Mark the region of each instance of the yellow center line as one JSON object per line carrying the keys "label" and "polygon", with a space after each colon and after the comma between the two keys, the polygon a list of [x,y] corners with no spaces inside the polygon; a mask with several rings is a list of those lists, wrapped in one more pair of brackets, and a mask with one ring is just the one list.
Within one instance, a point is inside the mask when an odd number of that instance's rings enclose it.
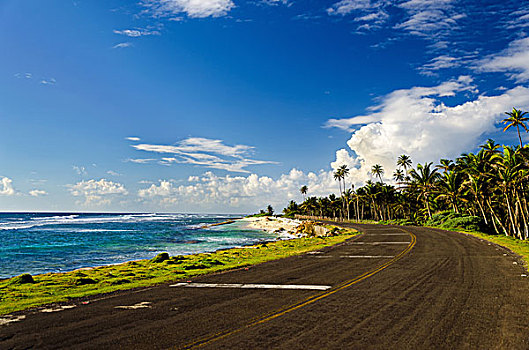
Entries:
{"label": "yellow center line", "polygon": [[210,343],[227,337],[248,328],[267,322],[291,312],[311,304],[317,301],[327,297],[364,280],[385,269],[399,260],[412,249],[416,242],[416,236],[410,232],[399,228],[399,230],[403,231],[411,236],[411,240],[406,248],[393,258],[385,263],[380,265],[374,269],[352,279],[344,282],[325,292],[311,296],[301,301],[252,320],[247,324],[235,329],[222,331],[192,342],[180,348],[181,349],[187,349],[201,347]]}

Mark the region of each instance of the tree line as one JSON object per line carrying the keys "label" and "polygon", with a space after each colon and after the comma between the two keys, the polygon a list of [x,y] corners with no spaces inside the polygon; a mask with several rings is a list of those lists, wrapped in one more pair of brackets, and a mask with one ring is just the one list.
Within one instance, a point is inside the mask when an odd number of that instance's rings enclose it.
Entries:
{"label": "tree line", "polygon": [[362,186],[355,189],[353,184],[346,184],[349,170],[344,164],[334,172],[334,178],[339,184],[339,195],[331,194],[326,197],[305,196],[310,192],[307,186],[300,187],[304,200],[299,204],[292,200],[283,211],[286,215],[307,215],[346,220],[366,220],[402,222],[417,224],[426,224],[437,213],[451,212],[455,215],[479,218],[490,233],[502,234],[525,240],[529,238],[529,147],[523,145],[521,131],[529,132],[525,123],[529,118],[524,116],[528,113],[514,108],[503,121],[506,125],[504,131],[513,128],[518,132],[519,145],[513,146],[500,145],[491,139],[479,147],[479,151],[475,153],[465,153],[453,160],[442,158],[437,166],[430,162],[414,166],[410,156],[403,154],[396,159],[396,169],[392,176],[393,184],[384,183],[384,169],[379,163],[372,166],[371,173],[376,181],[369,180]]}

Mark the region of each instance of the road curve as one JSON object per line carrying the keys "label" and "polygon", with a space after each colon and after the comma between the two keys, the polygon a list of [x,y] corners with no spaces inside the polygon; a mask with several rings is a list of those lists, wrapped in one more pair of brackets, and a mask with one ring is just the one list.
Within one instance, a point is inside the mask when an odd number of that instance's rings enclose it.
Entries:
{"label": "road curve", "polygon": [[[96,349],[109,348],[159,349],[174,348],[237,349],[465,349],[529,349],[529,283],[521,264],[513,254],[503,248],[465,235],[427,228],[368,225],[349,225],[361,229],[365,234],[337,246],[326,248],[317,253],[282,259],[250,268],[197,278],[192,282],[207,284],[207,288],[172,287],[168,285],[116,293],[102,298],[94,297],[88,305],[74,300],[70,308],[55,312],[23,312],[24,319],[0,326],[0,349],[55,348]],[[302,289],[283,289],[307,286],[326,290]]]}

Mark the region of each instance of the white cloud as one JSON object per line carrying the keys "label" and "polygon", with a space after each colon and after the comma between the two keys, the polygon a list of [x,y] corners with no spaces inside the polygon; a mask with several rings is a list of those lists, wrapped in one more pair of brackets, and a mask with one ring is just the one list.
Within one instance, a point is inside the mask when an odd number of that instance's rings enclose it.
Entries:
{"label": "white cloud", "polygon": [[32,74],[33,73],[16,73],[15,76],[17,78],[22,78],[31,79],[33,77]]}
{"label": "white cloud", "polygon": [[156,30],[138,29],[127,29],[123,30],[113,30],[113,33],[130,37],[137,37],[155,35],[160,35],[160,32]]}
{"label": "white cloud", "polygon": [[118,49],[130,47],[132,46],[132,43],[128,42],[122,42],[124,43],[119,43],[113,46],[112,48],[114,49]]}
{"label": "white cloud", "polygon": [[457,21],[467,16],[462,13],[458,13],[454,5],[455,0],[410,0],[397,5],[408,12],[408,18],[394,27],[405,30],[411,34],[436,39],[450,33],[458,27]]}
{"label": "white cloud", "polygon": [[157,159],[149,158],[139,158],[133,159],[135,158],[129,158],[131,159],[127,159],[126,162],[130,162],[140,164],[144,164],[152,162],[156,160]]}
{"label": "white cloud", "polygon": [[348,154],[337,154],[351,165],[355,162],[361,165],[357,176],[365,176],[374,164],[382,164],[389,178],[395,167],[396,158],[401,154],[409,154],[415,162],[436,161],[440,158],[457,156],[462,152],[475,148],[485,133],[495,131],[497,122],[503,118],[503,114],[514,106],[525,109],[529,106],[529,88],[520,86],[504,92],[500,95],[490,96],[481,95],[473,100],[454,106],[446,106],[442,100],[442,96],[453,96],[458,92],[475,90],[469,77],[461,77],[457,80],[453,80],[430,88],[420,87],[395,91],[384,97],[381,104],[373,108],[371,113],[364,116],[342,119],[332,119],[327,122],[327,127],[337,127],[352,131],[352,136],[347,143],[353,153],[348,160]]}
{"label": "white cloud", "polygon": [[194,18],[217,17],[225,16],[235,5],[231,0],[143,0],[143,5],[148,8],[153,15],[163,17],[179,15],[183,13],[190,17]]}
{"label": "white cloud", "polygon": [[299,201],[301,197],[299,190],[301,186],[305,185],[309,186],[309,194],[319,196],[328,195],[331,191],[338,192],[338,183],[333,179],[332,172],[321,171],[317,174],[312,172],[306,174],[296,169],[292,169],[288,174],[281,175],[278,179],[252,174],[245,176],[218,176],[209,171],[200,176],[193,176],[189,178],[188,184],[177,185],[173,180],[161,180],[157,183],[138,191],[138,195],[144,202],[168,208],[172,208],[185,203],[188,209],[194,209],[204,211],[222,208],[225,212],[238,208],[242,210],[255,210],[270,203],[278,210],[282,209],[291,199]]}
{"label": "white cloud", "polygon": [[40,84],[47,85],[55,85],[56,83],[56,79],[52,78],[48,78],[50,79],[42,79],[40,82]]}
{"label": "white cloud", "polygon": [[512,42],[507,49],[498,54],[491,55],[476,63],[475,68],[477,71],[486,72],[506,72],[513,79],[519,82],[524,82],[529,81],[529,37],[525,38],[519,39]]}
{"label": "white cloud", "polygon": [[132,137],[127,137],[124,139],[131,141],[138,141],[142,140],[138,137],[134,137],[130,136]]}
{"label": "white cloud", "polygon": [[371,30],[380,28],[382,24],[388,20],[389,16],[385,9],[387,5],[386,1],[378,0],[343,0],[334,4],[329,8],[327,10],[328,15],[335,16],[340,16],[355,15],[354,22],[365,22],[357,27],[357,32],[360,33]]}
{"label": "white cloud", "polygon": [[167,165],[174,163],[190,164],[229,171],[236,172],[248,172],[245,168],[252,165],[269,164],[275,164],[275,162],[258,160],[248,158],[248,155],[255,147],[244,145],[237,145],[233,146],[227,145],[221,140],[194,137],[182,140],[175,145],[140,144],[130,146],[137,150],[158,153],[172,154],[172,157],[162,157],[159,162],[160,164]]}
{"label": "white cloud", "polygon": [[112,170],[108,170],[107,173],[108,174],[112,176],[120,176],[123,175],[119,173]]}
{"label": "white cloud", "polygon": [[15,191],[12,185],[12,179],[11,179],[7,177],[1,177],[0,180],[0,195],[5,196],[11,196],[15,194]]}
{"label": "white cloud", "polygon": [[458,58],[447,55],[441,55],[432,59],[421,67],[419,69],[420,73],[426,75],[433,75],[433,72],[443,69],[455,68],[461,66],[462,62],[462,58]]}
{"label": "white cloud", "polygon": [[369,10],[375,7],[375,3],[373,3],[369,0],[343,0],[334,4],[329,8],[327,10],[328,13],[332,15],[346,15],[350,14],[355,11],[360,10]]}
{"label": "white cloud", "polygon": [[29,190],[29,195],[33,196],[34,197],[44,196],[48,194],[46,191],[42,190],[35,189],[30,191]]}
{"label": "white cloud", "polygon": [[87,175],[87,172],[85,167],[81,166],[75,166],[75,165],[71,168],[79,175]]}
{"label": "white cloud", "polygon": [[78,197],[84,197],[84,205],[106,205],[111,203],[112,199],[118,196],[126,195],[129,193],[122,184],[104,179],[97,180],[91,179],[92,180],[81,181],[73,185],[67,185],[72,195]]}

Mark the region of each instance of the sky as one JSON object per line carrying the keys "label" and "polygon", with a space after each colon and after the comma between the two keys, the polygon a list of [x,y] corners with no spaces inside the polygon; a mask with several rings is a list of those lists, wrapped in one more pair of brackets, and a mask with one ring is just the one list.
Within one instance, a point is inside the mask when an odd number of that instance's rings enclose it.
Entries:
{"label": "sky", "polygon": [[514,107],[529,111],[529,3],[523,1],[393,0],[140,0],[130,1],[1,0],[0,11],[0,211],[252,213],[271,204],[278,212],[291,200],[301,201],[300,187],[307,184],[311,197],[340,192],[332,170],[345,163],[351,170],[346,186],[360,186],[371,178],[370,169],[375,164],[383,165],[386,181],[390,182],[397,156],[408,153],[415,164],[455,157],[464,152],[473,152],[490,137],[502,144],[517,144],[515,131],[502,132],[504,113]]}

